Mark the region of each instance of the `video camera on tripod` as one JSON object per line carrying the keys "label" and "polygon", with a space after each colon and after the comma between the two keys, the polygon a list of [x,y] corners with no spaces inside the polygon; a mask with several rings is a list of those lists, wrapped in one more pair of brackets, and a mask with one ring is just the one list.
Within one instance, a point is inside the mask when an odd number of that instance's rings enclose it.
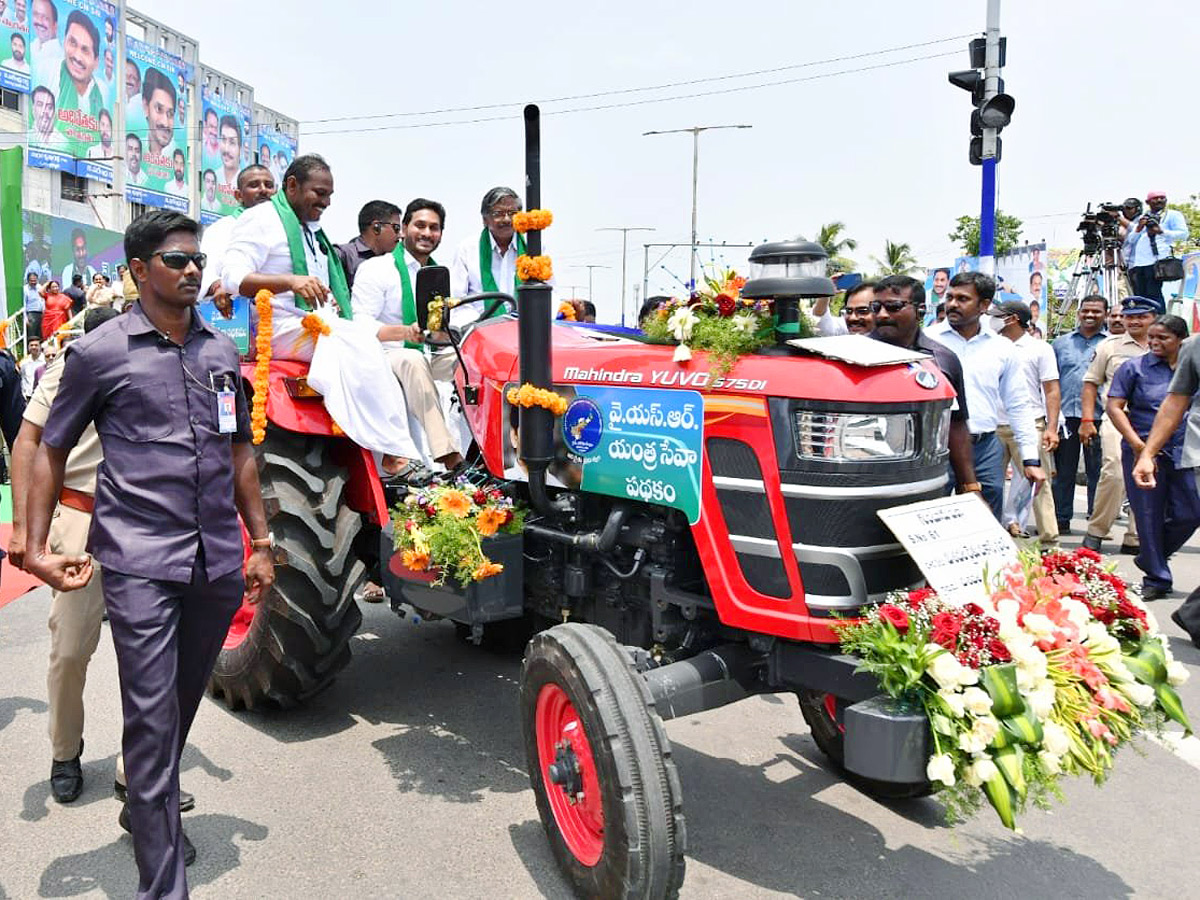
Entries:
{"label": "video camera on tripod", "polygon": [[1117,249],[1122,245],[1119,232],[1120,220],[1123,209],[1122,204],[1098,203],[1098,211],[1092,212],[1092,204],[1089,203],[1076,230],[1082,233],[1084,255],[1093,255],[1099,253],[1101,249]]}

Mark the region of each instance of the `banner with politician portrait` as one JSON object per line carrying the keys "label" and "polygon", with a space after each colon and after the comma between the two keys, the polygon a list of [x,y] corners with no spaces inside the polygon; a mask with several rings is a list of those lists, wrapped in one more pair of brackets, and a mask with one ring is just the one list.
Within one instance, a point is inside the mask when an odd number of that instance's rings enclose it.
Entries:
{"label": "banner with politician portrait", "polygon": [[[190,197],[187,125],[179,123],[179,106],[186,102],[187,86],[192,80],[192,67],[179,57],[133,38],[126,38],[126,124],[124,140],[125,174],[125,196],[130,201],[154,207],[163,207],[186,213],[190,211]],[[131,91],[131,80],[139,87]]]}
{"label": "banner with politician portrait", "polygon": [[269,168],[273,175],[278,188],[282,190],[284,174],[296,156],[298,147],[296,138],[284,133],[259,126],[256,144],[258,163]]}
{"label": "banner with politician portrait", "polygon": [[123,233],[112,231],[41,213],[24,210],[22,215],[24,279],[34,272],[42,285],[52,280],[69,287],[73,274],[81,275],[85,285],[90,285],[95,274],[103,274],[116,281],[116,266],[124,261]]}
{"label": "banner with politician portrait", "polygon": [[115,75],[117,22],[117,7],[106,0],[29,0],[30,26],[28,52],[31,80],[28,122],[29,128],[29,167],[56,169],[87,177],[111,180],[111,165],[115,155],[113,111],[117,95]]}
{"label": "banner with politician portrait", "polygon": [[231,98],[224,97],[205,88],[202,93],[202,106],[200,124],[200,222],[207,225],[221,217],[235,213],[239,207],[234,195],[238,174],[245,164],[246,150],[252,146],[252,109]]}
{"label": "banner with politician portrait", "polygon": [[29,9],[27,0],[0,0],[0,87],[18,93],[28,93],[31,85],[31,67],[29,59]]}

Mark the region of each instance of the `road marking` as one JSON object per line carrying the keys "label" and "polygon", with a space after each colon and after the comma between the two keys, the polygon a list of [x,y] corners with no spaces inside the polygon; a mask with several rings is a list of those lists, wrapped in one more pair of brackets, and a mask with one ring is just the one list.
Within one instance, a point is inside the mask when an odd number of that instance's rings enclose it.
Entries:
{"label": "road marking", "polygon": [[1186,737],[1180,732],[1167,732],[1160,736],[1149,734],[1145,736],[1152,740],[1195,768],[1200,769],[1200,739],[1194,735]]}

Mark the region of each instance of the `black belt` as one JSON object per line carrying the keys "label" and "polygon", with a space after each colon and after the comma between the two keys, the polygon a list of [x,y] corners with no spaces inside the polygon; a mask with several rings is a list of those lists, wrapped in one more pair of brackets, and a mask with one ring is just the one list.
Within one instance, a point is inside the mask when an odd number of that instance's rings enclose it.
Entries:
{"label": "black belt", "polygon": [[995,435],[995,431],[991,431],[972,435],[971,436],[971,444],[977,444],[990,437]]}

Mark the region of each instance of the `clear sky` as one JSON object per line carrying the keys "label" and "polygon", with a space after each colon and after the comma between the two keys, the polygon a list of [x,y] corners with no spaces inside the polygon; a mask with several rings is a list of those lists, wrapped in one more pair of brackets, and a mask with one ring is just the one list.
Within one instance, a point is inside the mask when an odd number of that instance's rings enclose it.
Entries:
{"label": "clear sky", "polygon": [[[594,230],[613,225],[652,226],[655,234],[631,234],[629,307],[642,270],[642,240],[687,243],[690,225],[691,135],[642,137],[644,130],[747,123],[753,130],[712,132],[700,138],[699,238],[734,243],[814,234],[820,223],[840,219],[861,246],[852,256],[869,270],[885,239],[909,242],[923,265],[947,264],[957,252],[946,236],[958,215],[979,212],[979,169],[967,163],[969,97],[945,79],[951,69],[967,68],[966,38],[874,56],[876,51],[984,31],[985,0],[744,3],[690,2],[523,3],[432,2],[140,0],[135,8],[199,40],[204,63],[255,85],[257,101],[301,119],[301,150],[321,152],[333,165],[337,192],[325,223],[333,241],[350,238],[360,204],[379,196],[402,205],[416,195],[440,199],[448,208],[446,239],[435,258],[448,264],[459,241],[478,235],[480,196],[495,183],[523,189],[521,106],[469,112],[336,122],[316,120],[536,101],[543,103],[543,203],[557,218],[546,237],[559,285],[586,297],[589,264],[611,267],[593,271],[601,320],[616,318],[620,286],[620,235]],[[1195,165],[1198,128],[1188,113],[1192,49],[1200,45],[1200,17],[1182,0],[1139,5],[1102,0],[1004,0],[1001,29],[1009,40],[1005,85],[1017,104],[999,168],[1000,207],[1026,220],[1024,238],[1072,247],[1079,214],[1088,201],[1113,200],[1161,187],[1174,200],[1200,190]],[[711,96],[556,115],[555,110],[623,103],[814,76],[951,51],[954,55],[884,68]],[[710,83],[554,103],[555,99],[785,67],[838,57],[845,61]],[[650,293],[678,291],[687,273],[687,250],[678,250],[651,274]],[[511,118],[475,124],[366,130],[496,116]],[[715,258],[744,268],[745,250],[730,250]]]}

